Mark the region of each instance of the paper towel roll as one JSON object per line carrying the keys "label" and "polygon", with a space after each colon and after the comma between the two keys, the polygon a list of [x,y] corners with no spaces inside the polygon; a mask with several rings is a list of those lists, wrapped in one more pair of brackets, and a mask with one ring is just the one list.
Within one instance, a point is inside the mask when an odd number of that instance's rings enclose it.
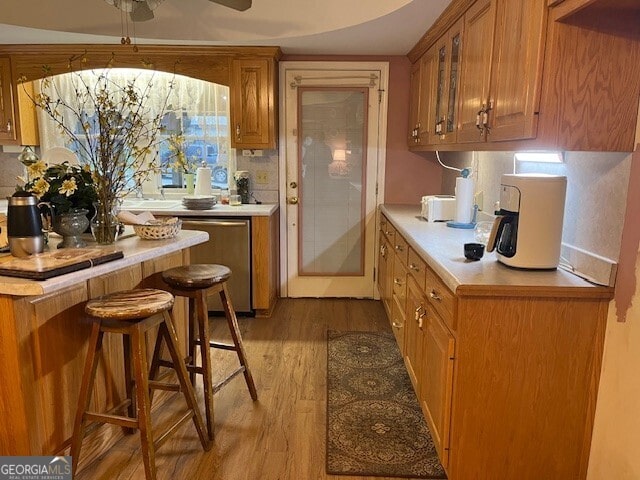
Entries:
{"label": "paper towel roll", "polygon": [[211,168],[207,167],[198,167],[196,173],[196,183],[194,191],[194,195],[211,195],[211,184],[212,172]]}
{"label": "paper towel roll", "polygon": [[473,216],[473,200],[475,187],[475,183],[473,179],[469,177],[457,177],[456,180],[455,194],[456,198],[456,216],[455,221],[458,223],[471,223]]}

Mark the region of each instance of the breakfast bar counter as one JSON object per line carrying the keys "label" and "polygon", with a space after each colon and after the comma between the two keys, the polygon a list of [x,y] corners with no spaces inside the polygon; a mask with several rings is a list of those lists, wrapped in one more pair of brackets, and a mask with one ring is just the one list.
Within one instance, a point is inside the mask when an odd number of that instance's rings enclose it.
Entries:
{"label": "breakfast bar counter", "polygon": [[[189,264],[189,247],[207,241],[208,236],[205,232],[183,230],[174,239],[149,241],[133,236],[117,241],[114,246],[104,248],[122,250],[124,258],[41,281],[0,276],[0,383],[2,390],[0,397],[0,417],[2,424],[0,431],[0,455],[50,455],[64,453],[70,441],[91,324],[83,311],[87,300],[109,293],[141,287],[162,287],[161,272],[173,267]],[[125,398],[122,341],[113,341],[106,336],[103,346],[104,355],[99,364],[92,402],[92,409],[105,412],[120,404]],[[90,434],[85,441],[87,452],[105,448],[122,435],[121,428],[101,427]],[[174,310],[177,331],[183,355],[186,347],[186,300],[176,299]],[[154,343],[151,338],[148,348],[150,355]]]}

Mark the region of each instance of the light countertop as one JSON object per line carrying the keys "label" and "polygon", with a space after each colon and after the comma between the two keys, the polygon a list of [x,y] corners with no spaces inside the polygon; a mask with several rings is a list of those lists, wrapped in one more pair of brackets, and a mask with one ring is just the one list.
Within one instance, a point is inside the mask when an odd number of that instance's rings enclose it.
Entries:
{"label": "light countertop", "polygon": [[[143,240],[134,235],[129,235],[118,241],[112,246],[104,248],[123,250],[124,258],[48,279],[43,281],[37,281],[12,277],[0,276],[0,295],[20,296],[41,295],[51,293],[101,275],[149,260],[163,256],[207,241],[209,237],[207,232],[183,230],[175,238],[164,240]],[[51,235],[49,248],[55,248],[60,239]],[[95,247],[98,245],[89,243],[88,247]]]}
{"label": "light countertop", "polygon": [[[232,206],[220,204],[216,204],[210,210],[188,210],[182,205],[180,199],[173,202],[166,200],[161,201],[155,200],[126,201],[123,205],[121,209],[135,213],[140,213],[147,211],[158,216],[202,217],[240,217],[263,216],[270,216],[278,209],[278,205],[274,204],[245,204],[237,206]],[[155,206],[159,204],[161,208]]]}
{"label": "light countertop", "polygon": [[514,269],[498,262],[495,252],[485,254],[480,261],[469,261],[464,257],[463,244],[475,241],[474,231],[447,227],[445,222],[428,222],[420,216],[420,207],[412,205],[382,205],[381,210],[414,250],[419,254],[451,290],[459,294],[490,295],[519,292],[523,295],[534,294],[538,296],[571,296],[575,294],[608,298],[612,297],[613,289],[594,285],[571,273],[560,269],[541,271]]}

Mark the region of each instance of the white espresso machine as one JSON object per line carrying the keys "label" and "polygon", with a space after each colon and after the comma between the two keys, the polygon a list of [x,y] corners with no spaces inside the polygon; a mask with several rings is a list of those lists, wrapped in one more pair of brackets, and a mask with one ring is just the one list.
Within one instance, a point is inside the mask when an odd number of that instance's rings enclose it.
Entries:
{"label": "white espresso machine", "polygon": [[567,180],[565,176],[537,174],[503,174],[501,180],[500,207],[487,246],[488,251],[496,250],[498,260],[508,266],[527,269],[554,269],[558,266],[560,255]]}

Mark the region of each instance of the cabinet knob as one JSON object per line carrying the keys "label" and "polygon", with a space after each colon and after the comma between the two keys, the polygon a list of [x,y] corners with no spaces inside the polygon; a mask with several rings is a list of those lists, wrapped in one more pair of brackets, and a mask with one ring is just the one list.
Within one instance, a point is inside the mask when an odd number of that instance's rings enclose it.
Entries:
{"label": "cabinet knob", "polygon": [[287,199],[287,203],[293,205],[298,204],[298,197],[297,197],[293,196],[295,197],[290,197]]}
{"label": "cabinet knob", "polygon": [[240,139],[241,133],[240,124],[237,124],[236,127],[236,135],[237,139]]}
{"label": "cabinet knob", "polygon": [[434,289],[433,288],[429,294],[430,298],[435,299],[433,300],[441,301],[442,299],[442,297],[438,295],[438,292]]}
{"label": "cabinet knob", "polygon": [[412,263],[409,265],[409,269],[414,271],[419,273],[420,269],[416,264]]}
{"label": "cabinet knob", "polygon": [[403,284],[401,280],[397,278],[394,279],[394,284],[400,286],[404,285]]}
{"label": "cabinet knob", "polygon": [[392,323],[392,327],[398,329],[402,328],[403,326],[404,325],[396,321],[393,321]]}
{"label": "cabinet knob", "polygon": [[12,123],[11,119],[8,119],[6,127],[6,130],[9,134],[12,130]]}
{"label": "cabinet knob", "polygon": [[395,248],[396,251],[402,252],[404,250],[402,245],[396,245]]}

